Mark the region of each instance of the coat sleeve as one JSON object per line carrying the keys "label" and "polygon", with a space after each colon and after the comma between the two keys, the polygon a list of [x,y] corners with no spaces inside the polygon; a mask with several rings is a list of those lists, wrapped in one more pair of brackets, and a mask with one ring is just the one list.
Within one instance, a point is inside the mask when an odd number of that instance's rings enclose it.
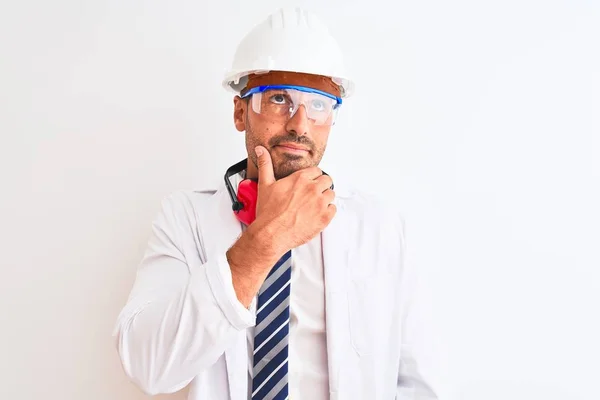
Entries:
{"label": "coat sleeve", "polygon": [[442,382],[443,363],[445,359],[441,353],[442,347],[437,337],[438,333],[434,327],[427,286],[419,277],[414,264],[407,260],[404,221],[400,216],[399,226],[400,225],[402,257],[402,279],[400,292],[401,339],[401,353],[398,371],[397,389],[396,400],[442,400],[446,398]]}
{"label": "coat sleeve", "polygon": [[230,344],[238,332],[254,325],[256,317],[238,301],[233,288],[230,269],[224,253],[206,262],[188,262],[182,243],[194,240],[188,200],[180,193],[175,193],[165,199],[160,212],[154,221],[152,233],[143,258],[138,268],[136,278],[127,302],[117,319],[114,333],[121,362],[126,375],[147,394],[172,393],[185,387],[201,370],[214,364]]}

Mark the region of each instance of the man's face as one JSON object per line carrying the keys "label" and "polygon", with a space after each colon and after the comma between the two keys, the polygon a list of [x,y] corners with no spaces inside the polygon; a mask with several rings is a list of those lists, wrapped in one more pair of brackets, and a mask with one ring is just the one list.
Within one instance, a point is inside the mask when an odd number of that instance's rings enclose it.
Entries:
{"label": "man's face", "polygon": [[257,160],[254,150],[257,145],[264,146],[270,153],[272,160],[276,179],[281,179],[301,169],[319,165],[325,151],[331,126],[327,124],[320,125],[308,118],[305,106],[298,107],[294,115],[288,118],[273,118],[263,113],[255,113],[252,103],[252,98],[242,99],[236,96],[234,100],[235,107],[234,120],[236,127],[239,131],[245,131],[245,139],[247,152],[250,160],[247,173],[250,178],[257,177]]}

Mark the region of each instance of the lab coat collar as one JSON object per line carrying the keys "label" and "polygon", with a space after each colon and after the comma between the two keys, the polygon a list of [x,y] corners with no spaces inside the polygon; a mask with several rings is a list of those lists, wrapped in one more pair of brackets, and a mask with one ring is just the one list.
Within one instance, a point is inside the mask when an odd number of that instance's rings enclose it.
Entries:
{"label": "lab coat collar", "polygon": [[339,396],[339,389],[342,379],[342,369],[344,361],[344,356],[348,351],[350,341],[348,305],[346,291],[346,281],[348,265],[348,249],[346,245],[346,240],[351,233],[349,215],[346,209],[346,197],[337,196],[334,202],[337,208],[337,212],[334,218],[321,234],[324,268],[326,332],[330,396],[330,400],[337,400]]}
{"label": "lab coat collar", "polygon": [[[215,259],[220,255],[226,252],[235,242],[242,232],[242,226],[233,213],[231,206],[231,200],[224,183],[215,191],[210,189],[205,191],[214,193],[203,207],[197,212],[202,213],[199,217],[199,228],[201,232],[200,236],[203,242],[205,254],[207,260]],[[238,337],[232,343],[231,347],[225,350],[225,358],[229,387],[230,399],[235,400],[247,400],[247,359],[248,355],[245,338],[245,332],[239,332]]]}

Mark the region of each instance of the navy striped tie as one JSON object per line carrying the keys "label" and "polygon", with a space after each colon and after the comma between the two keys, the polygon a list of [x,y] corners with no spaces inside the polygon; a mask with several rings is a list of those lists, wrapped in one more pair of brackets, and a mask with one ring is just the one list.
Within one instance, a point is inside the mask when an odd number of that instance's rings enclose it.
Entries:
{"label": "navy striped tie", "polygon": [[288,341],[290,309],[291,255],[291,249],[279,260],[269,273],[258,294],[256,323],[254,337],[252,396],[252,400],[286,400],[288,396]]}

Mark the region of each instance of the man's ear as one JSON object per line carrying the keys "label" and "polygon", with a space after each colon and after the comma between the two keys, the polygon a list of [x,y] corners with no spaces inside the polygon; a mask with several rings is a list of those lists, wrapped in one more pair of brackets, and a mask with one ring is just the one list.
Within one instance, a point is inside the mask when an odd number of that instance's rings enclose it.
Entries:
{"label": "man's ear", "polygon": [[234,122],[235,126],[238,131],[242,132],[246,130],[246,114],[248,111],[247,106],[248,108],[248,102],[239,96],[235,96],[234,101]]}

